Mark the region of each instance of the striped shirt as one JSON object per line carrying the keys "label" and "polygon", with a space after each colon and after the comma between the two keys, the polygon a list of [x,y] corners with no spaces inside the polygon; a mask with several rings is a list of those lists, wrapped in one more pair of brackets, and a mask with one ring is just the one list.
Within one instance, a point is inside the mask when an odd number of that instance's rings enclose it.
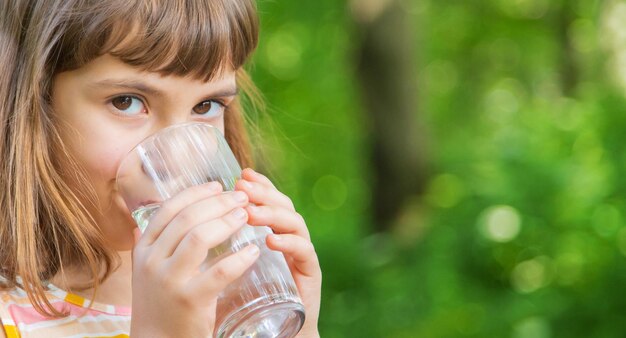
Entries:
{"label": "striped shirt", "polygon": [[50,284],[46,293],[51,304],[57,309],[68,313],[68,317],[58,318],[48,318],[37,312],[29,301],[26,293],[21,287],[6,291],[0,291],[0,317],[5,333],[9,338],[20,337],[47,337],[129,337],[131,314],[131,308],[103,304],[94,302],[89,309],[90,300],[64,291]]}

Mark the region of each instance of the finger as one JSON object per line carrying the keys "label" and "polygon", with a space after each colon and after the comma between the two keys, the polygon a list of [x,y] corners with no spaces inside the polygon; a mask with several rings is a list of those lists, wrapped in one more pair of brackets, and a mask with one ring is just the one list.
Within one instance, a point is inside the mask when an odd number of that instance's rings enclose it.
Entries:
{"label": "finger", "polygon": [[182,208],[202,199],[218,194],[222,191],[222,186],[217,182],[209,182],[209,183],[191,187],[184,190],[170,199],[162,203],[158,211],[154,214],[139,241],[137,244],[140,246],[146,246],[152,244],[158,237],[165,227],[170,221]]}
{"label": "finger", "polygon": [[182,209],[171,221],[165,228],[154,242],[153,245],[163,258],[171,255],[189,230],[198,225],[224,216],[235,209],[243,207],[248,204],[248,200],[247,195],[243,192],[228,192],[213,196],[199,201]]}
{"label": "finger", "polygon": [[226,257],[211,267],[194,278],[189,283],[189,290],[193,290],[200,297],[206,297],[213,298],[227,286],[242,275],[259,257],[259,248],[255,245],[251,244],[241,250]]}
{"label": "finger", "polygon": [[206,258],[209,250],[214,249],[223,243],[227,241],[230,236],[241,228],[246,223],[247,215],[243,208],[237,208],[223,217],[197,226],[190,230],[184,237],[171,256],[167,261],[172,273],[179,275],[188,274],[198,269],[198,268]]}
{"label": "finger", "polygon": [[256,206],[250,205],[245,208],[249,215],[248,224],[253,225],[267,225],[276,233],[281,234],[285,233],[290,234],[294,234],[310,240],[310,235],[303,217],[298,213],[284,208],[266,205],[264,206]]}
{"label": "finger", "polygon": [[283,207],[287,209],[295,211],[295,208],[291,199],[273,187],[269,187],[260,183],[242,179],[236,181],[235,190],[243,191],[247,193],[251,203],[263,205],[274,205]]}
{"label": "finger", "polygon": [[140,239],[142,235],[141,230],[137,227],[133,229],[133,245],[136,246]]}
{"label": "finger", "polygon": [[133,249],[131,252],[131,258],[134,263],[134,261],[135,249],[142,235],[141,230],[137,227],[133,229]]}
{"label": "finger", "polygon": [[280,235],[272,234],[273,235],[268,235],[266,241],[268,248],[281,252],[287,256],[292,258],[293,267],[304,276],[313,277],[317,276],[320,272],[319,261],[314,247],[311,241],[300,236],[289,234]]}
{"label": "finger", "polygon": [[272,188],[276,189],[275,185],[271,182],[271,180],[262,174],[258,172],[257,172],[251,168],[245,168],[242,172],[242,178],[252,181],[260,183],[268,187],[268,188]]}

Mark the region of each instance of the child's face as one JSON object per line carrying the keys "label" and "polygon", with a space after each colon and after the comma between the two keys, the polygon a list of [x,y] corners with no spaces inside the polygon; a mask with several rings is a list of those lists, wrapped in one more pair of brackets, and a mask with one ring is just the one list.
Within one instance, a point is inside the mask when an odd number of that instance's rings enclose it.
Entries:
{"label": "child's face", "polygon": [[[222,76],[209,82],[203,82],[189,77],[161,76],[157,73],[143,72],[109,55],[104,55],[78,69],[61,73],[55,76],[52,89],[52,105],[63,140],[78,163],[86,170],[87,178],[95,189],[99,205],[95,207],[87,206],[101,229],[109,245],[118,250],[129,250],[132,246],[132,231],[135,226],[121,198],[116,191],[115,177],[119,163],[132,147],[148,136],[169,125],[192,121],[205,121],[224,131],[224,105],[231,104],[237,90],[233,71],[224,72]],[[65,178],[75,191],[83,189],[72,175]]]}

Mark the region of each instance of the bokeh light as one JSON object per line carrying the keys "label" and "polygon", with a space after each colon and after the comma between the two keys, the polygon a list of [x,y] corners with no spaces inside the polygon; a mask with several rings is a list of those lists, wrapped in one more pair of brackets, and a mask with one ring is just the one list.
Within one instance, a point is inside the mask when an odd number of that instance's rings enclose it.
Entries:
{"label": "bokeh light", "polygon": [[324,210],[335,210],[342,206],[346,200],[347,194],[346,184],[338,177],[331,175],[326,175],[319,178],[315,183],[312,190],[313,198],[317,205]]}
{"label": "bokeh light", "polygon": [[548,338],[552,337],[552,332],[549,323],[545,318],[537,317],[529,317],[531,318],[526,318],[515,325],[514,329],[513,338]]}
{"label": "bokeh light", "polygon": [[503,205],[499,205],[490,207],[484,211],[479,220],[479,227],[484,237],[496,242],[507,242],[513,240],[519,233],[521,229],[521,218],[518,211],[514,207]]}
{"label": "bokeh light", "polygon": [[545,286],[550,282],[551,276],[550,266],[551,262],[547,257],[541,256],[519,263],[513,270],[511,274],[511,281],[514,289],[519,292],[524,294],[533,292]]}

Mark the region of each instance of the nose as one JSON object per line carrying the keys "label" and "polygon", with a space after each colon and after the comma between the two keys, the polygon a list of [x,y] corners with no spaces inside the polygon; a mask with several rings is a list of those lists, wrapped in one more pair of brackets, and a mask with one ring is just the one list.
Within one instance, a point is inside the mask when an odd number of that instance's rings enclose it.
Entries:
{"label": "nose", "polygon": [[[182,116],[182,114],[170,114],[167,116],[156,116],[153,121],[155,121],[151,125],[149,131],[149,136],[152,136],[166,129],[174,126],[183,124],[188,123],[194,121],[188,116]],[[149,155],[154,155],[153,153]]]}
{"label": "nose", "polygon": [[193,121],[192,120],[189,112],[171,112],[165,116],[158,116],[155,123],[153,132],[155,133],[161,130],[171,126],[189,122]]}
{"label": "nose", "polygon": [[150,135],[154,134],[158,132],[163,129],[176,125],[193,122],[201,122],[209,124],[218,129],[224,135],[224,126],[225,120],[216,121],[212,120],[211,121],[199,119],[194,119],[191,114],[192,113],[187,112],[186,114],[171,114],[171,116],[162,117],[156,118],[155,123],[151,126]]}

